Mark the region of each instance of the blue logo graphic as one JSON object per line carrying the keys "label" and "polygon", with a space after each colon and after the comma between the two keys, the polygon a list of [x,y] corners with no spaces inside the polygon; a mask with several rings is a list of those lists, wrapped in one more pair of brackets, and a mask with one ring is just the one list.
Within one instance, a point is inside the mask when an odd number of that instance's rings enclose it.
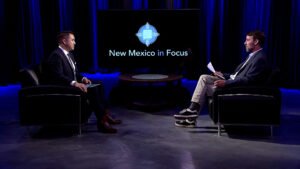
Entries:
{"label": "blue logo graphic", "polygon": [[138,32],[137,34],[136,32],[136,35],[139,39],[141,43],[145,44],[147,47],[151,44],[154,43],[159,35],[159,34],[154,26],[151,25],[147,22],[145,25],[141,26]]}

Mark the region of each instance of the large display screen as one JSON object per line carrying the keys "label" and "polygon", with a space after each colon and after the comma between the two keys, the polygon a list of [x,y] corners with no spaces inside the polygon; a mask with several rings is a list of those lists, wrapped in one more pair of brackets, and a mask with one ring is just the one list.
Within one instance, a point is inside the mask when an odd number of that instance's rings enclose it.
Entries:
{"label": "large display screen", "polygon": [[102,68],[155,67],[174,67],[179,66],[183,58],[195,56],[199,55],[199,33],[200,31],[199,10],[97,10],[98,49],[99,61],[98,65]]}

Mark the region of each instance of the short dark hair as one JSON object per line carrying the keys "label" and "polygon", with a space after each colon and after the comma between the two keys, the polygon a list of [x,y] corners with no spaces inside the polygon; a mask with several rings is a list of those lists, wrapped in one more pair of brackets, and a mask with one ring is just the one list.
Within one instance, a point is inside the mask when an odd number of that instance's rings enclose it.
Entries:
{"label": "short dark hair", "polygon": [[58,33],[57,36],[57,42],[60,43],[62,39],[68,38],[66,37],[69,36],[71,34],[75,35],[74,34],[72,31],[62,31]]}
{"label": "short dark hair", "polygon": [[263,32],[259,30],[255,30],[255,31],[248,32],[247,35],[248,36],[253,36],[254,41],[255,40],[258,39],[259,40],[258,44],[259,42],[260,47],[263,47],[264,43],[266,38],[264,32]]}

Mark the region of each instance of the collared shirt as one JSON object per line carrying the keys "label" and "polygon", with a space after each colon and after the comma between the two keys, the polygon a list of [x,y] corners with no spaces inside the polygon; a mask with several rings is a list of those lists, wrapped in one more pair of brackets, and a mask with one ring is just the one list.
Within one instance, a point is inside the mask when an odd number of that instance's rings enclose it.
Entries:
{"label": "collared shirt", "polygon": [[67,58],[67,54],[69,54],[69,52],[60,46],[58,46],[64,53]]}
{"label": "collared shirt", "polygon": [[71,58],[69,56],[69,52],[64,49],[60,46],[59,47],[64,53],[71,66],[72,67],[74,72],[75,72],[75,65]]}
{"label": "collared shirt", "polygon": [[[69,52],[65,50],[65,49],[60,46],[58,46],[63,52],[65,55],[67,59],[71,65],[72,69],[73,67],[74,77],[76,77],[75,70],[75,65],[71,58],[68,56]],[[74,86],[74,83],[77,81],[73,80],[70,84],[72,86]],[[82,79],[83,80],[85,77],[82,78]]]}
{"label": "collared shirt", "polygon": [[264,48],[262,48],[258,50],[249,54],[249,57],[247,59],[238,71],[234,74],[230,75],[230,80],[234,80],[236,76],[239,72],[247,63],[255,54],[263,49]]}

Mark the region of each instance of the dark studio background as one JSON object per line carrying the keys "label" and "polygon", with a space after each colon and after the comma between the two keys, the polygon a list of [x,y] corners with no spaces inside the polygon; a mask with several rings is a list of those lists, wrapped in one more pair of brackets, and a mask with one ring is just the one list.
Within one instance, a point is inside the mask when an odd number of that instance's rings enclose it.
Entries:
{"label": "dark studio background", "polygon": [[[300,163],[300,32],[300,0],[0,0],[0,169],[61,169],[100,169],[118,168],[127,169],[163,169],[167,168],[178,169],[186,168],[191,169],[239,168],[246,169],[300,169]],[[183,74],[184,78],[173,83],[136,83],[129,85],[118,80],[122,67],[108,68],[102,67],[105,61],[100,52],[103,41],[99,30],[97,12],[107,10],[125,11],[140,10],[187,10],[194,9],[199,11],[199,20],[186,18],[188,22],[199,22],[198,39],[199,37],[198,53],[193,52],[191,57],[177,58],[175,66],[168,72]],[[281,72],[281,97],[280,126],[243,126],[221,127],[222,135],[218,137],[218,126],[209,118],[209,107],[205,106],[197,120],[195,128],[186,128],[176,127],[173,115],[181,110],[190,99],[200,75],[210,73],[206,66],[210,60],[218,71],[231,73],[247,56],[244,45],[246,33],[253,30],[262,30],[267,36],[264,49],[270,64],[279,68]],[[105,96],[111,104],[110,114],[113,118],[122,120],[122,124],[112,126],[119,131],[115,134],[99,133],[97,129],[97,119],[93,113],[84,125],[59,125],[25,126],[21,124],[20,94],[21,87],[18,77],[20,69],[38,64],[57,47],[56,36],[60,30],[72,30],[76,37],[76,45],[74,53],[81,72],[91,80],[101,80],[104,84]],[[157,73],[164,73],[172,63],[164,64],[159,60]],[[151,70],[140,65],[131,67],[136,72],[146,72]],[[69,109],[68,113],[72,114],[77,104],[72,107],[64,106],[63,110]],[[49,102],[55,112],[62,107]],[[127,106],[127,102],[137,103],[136,107]],[[256,116],[258,121],[264,118],[264,114]],[[39,113],[39,118],[45,114],[44,108]],[[60,115],[50,117],[62,121]],[[82,127],[82,134],[78,135],[78,127]],[[275,114],[269,108],[266,114]],[[238,112],[242,117],[245,108]],[[161,43],[153,43],[161,49]],[[150,100],[149,106],[143,104]],[[172,20],[179,21],[172,16]],[[28,107],[35,109],[35,105]],[[237,101],[236,106],[241,107]],[[60,105],[64,105],[64,99]],[[146,48],[138,42],[143,47],[138,49]]]}
{"label": "dark studio background", "polygon": [[244,45],[245,36],[248,31],[259,29],[265,32],[267,39],[264,48],[269,60],[270,64],[279,67],[281,71],[281,88],[295,88],[299,89],[300,83],[299,57],[300,51],[300,27],[299,23],[300,17],[300,2],[296,0],[281,1],[277,0],[242,0],[238,1],[222,0],[202,0],[198,1],[190,0],[91,0],[84,1],[78,0],[54,0],[50,1],[38,0],[0,0],[0,39],[1,43],[0,72],[0,85],[14,84],[18,83],[17,73],[21,68],[37,64],[55,48],[57,47],[56,38],[56,34],[61,30],[71,30],[75,33],[77,46],[75,52],[80,65],[81,72],[94,73],[100,71],[98,63],[101,62],[101,56],[98,56],[97,45],[97,10],[110,9],[130,9],[134,10],[149,9],[200,9],[200,54],[191,58],[185,60],[185,69],[184,74],[187,78],[195,80],[203,73],[207,73],[206,63],[211,60],[216,68],[224,72],[231,72],[246,56]]}

